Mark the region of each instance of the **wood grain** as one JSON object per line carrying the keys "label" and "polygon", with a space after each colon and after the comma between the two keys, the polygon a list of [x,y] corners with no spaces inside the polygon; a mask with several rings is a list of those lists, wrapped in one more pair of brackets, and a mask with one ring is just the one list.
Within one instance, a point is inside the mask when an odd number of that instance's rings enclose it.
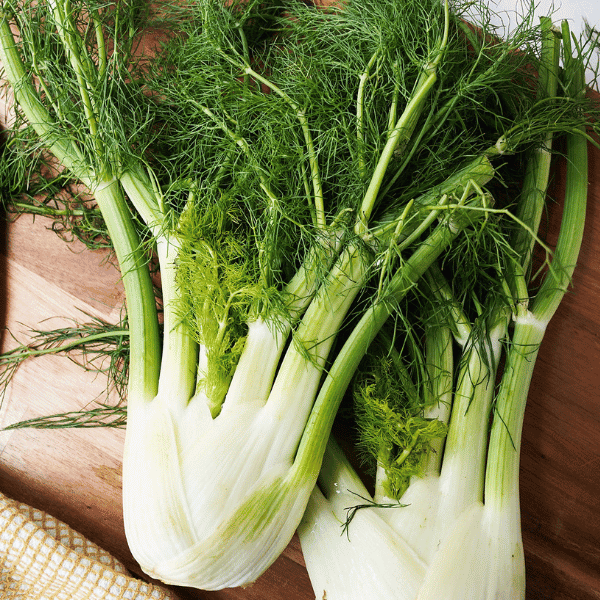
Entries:
{"label": "wood grain", "polygon": [[[522,518],[528,577],[527,600],[592,600],[600,597],[600,153],[592,147],[590,167],[590,199],[585,241],[573,282],[573,291],[566,297],[549,329],[536,366],[525,422],[521,470]],[[52,513],[124,561],[133,572],[140,573],[126,546],[121,513],[121,456],[124,432],[120,430],[95,429],[63,431],[0,431],[0,488],[5,494]],[[124,298],[118,272],[103,252],[85,252],[76,244],[68,246],[47,229],[47,222],[24,217],[3,227],[0,260],[2,294],[1,317],[12,334],[22,339],[28,327],[59,325],[56,315],[80,319],[83,312],[116,321]],[[26,362],[17,373],[0,408],[0,427],[19,420],[55,412],[81,408],[103,392],[106,381],[83,370],[65,357],[50,356]],[[309,600],[314,598],[302,558],[296,537],[278,561],[250,588],[208,593],[191,590],[179,590],[181,597],[232,600]],[[5,331],[2,342],[4,350],[15,342]]]}

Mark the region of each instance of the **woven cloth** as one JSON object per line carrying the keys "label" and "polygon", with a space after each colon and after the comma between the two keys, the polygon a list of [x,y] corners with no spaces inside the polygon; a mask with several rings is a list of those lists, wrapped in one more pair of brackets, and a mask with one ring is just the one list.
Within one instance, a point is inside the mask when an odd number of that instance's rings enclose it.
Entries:
{"label": "woven cloth", "polygon": [[174,594],[158,586],[152,585],[130,576],[124,566],[110,554],[75,531],[65,524],[44,512],[10,499],[0,493],[0,599],[8,600],[177,600]]}

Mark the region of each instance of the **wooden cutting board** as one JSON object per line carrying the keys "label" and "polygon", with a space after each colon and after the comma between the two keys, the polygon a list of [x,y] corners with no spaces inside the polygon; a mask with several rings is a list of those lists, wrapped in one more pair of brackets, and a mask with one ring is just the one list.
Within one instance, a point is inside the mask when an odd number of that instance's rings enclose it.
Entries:
{"label": "wooden cutting board", "polygon": [[[525,421],[521,471],[522,517],[528,576],[527,600],[590,600],[600,598],[600,152],[592,148],[590,164],[590,198],[585,240],[573,283],[573,291],[565,299],[550,326],[537,363]],[[121,559],[133,572],[139,572],[126,546],[121,511],[121,459],[124,431],[109,429],[35,430],[0,431],[0,490],[7,495],[52,513]],[[12,336],[25,341],[28,327],[53,328],[61,323],[57,316],[82,320],[84,313],[116,321],[124,299],[118,272],[104,252],[86,252],[76,243],[67,245],[48,229],[47,220],[24,217],[2,227],[0,254],[1,287],[0,318],[10,332],[3,332],[3,350],[15,345]],[[106,380],[85,371],[65,357],[49,356],[27,362],[17,371],[0,408],[0,427],[27,418],[81,408],[103,393]],[[215,599],[310,600],[314,598],[296,537],[278,561],[252,587],[211,593],[180,589],[181,597]]]}

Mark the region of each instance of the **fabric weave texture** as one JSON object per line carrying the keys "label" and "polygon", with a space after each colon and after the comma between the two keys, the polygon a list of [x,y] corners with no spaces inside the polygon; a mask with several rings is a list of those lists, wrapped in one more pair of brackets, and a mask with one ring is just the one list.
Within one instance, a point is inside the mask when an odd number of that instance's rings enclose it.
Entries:
{"label": "fabric weave texture", "polygon": [[0,493],[0,599],[5,600],[178,600],[173,593],[163,588],[132,577],[122,563],[107,552],[62,522],[42,511],[11,499]]}

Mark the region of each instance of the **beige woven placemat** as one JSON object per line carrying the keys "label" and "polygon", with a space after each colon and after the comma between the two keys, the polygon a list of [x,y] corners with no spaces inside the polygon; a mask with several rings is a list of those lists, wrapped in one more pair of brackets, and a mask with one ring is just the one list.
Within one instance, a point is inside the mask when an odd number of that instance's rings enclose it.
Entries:
{"label": "beige woven placemat", "polygon": [[10,499],[0,493],[0,599],[5,600],[177,600],[175,595],[164,589],[131,577],[124,566],[111,555],[60,521],[44,512]]}

